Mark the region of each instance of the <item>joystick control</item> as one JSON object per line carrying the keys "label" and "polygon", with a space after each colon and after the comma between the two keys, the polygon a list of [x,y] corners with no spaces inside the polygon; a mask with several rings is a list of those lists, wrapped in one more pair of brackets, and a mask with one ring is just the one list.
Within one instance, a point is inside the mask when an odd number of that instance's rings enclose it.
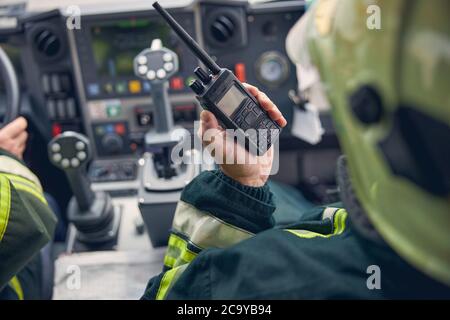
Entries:
{"label": "joystick control", "polygon": [[[144,157],[145,161],[143,183],[149,191],[174,191],[181,190],[186,185],[186,181],[192,180],[196,173],[195,169],[193,165],[189,166],[176,164],[172,161],[171,156],[173,148],[178,144],[190,138],[190,134],[187,130],[180,127],[174,127],[172,109],[168,95],[169,84],[169,80],[179,69],[179,59],[175,52],[164,47],[160,39],[153,39],[151,47],[144,50],[137,55],[134,60],[134,70],[136,75],[150,82],[151,86],[151,95],[156,112],[155,117],[155,129],[148,132],[145,137],[145,150],[147,151]],[[209,75],[205,74],[205,80]]]}
{"label": "joystick control", "polygon": [[94,192],[91,187],[91,184],[87,176],[87,165],[91,159],[92,153],[89,140],[84,136],[75,132],[64,132],[51,140],[48,146],[48,152],[51,163],[65,172],[74,195],[69,204],[67,211],[69,221],[74,224],[77,230],[77,240],[86,245],[104,245],[114,242],[117,238],[118,230],[120,222],[120,210],[112,205],[109,195],[104,192]]}

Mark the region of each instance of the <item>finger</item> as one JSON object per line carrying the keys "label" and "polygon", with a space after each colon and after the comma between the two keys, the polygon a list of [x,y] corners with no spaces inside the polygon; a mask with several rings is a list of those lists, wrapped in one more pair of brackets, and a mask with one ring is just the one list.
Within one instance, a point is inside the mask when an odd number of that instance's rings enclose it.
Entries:
{"label": "finger", "polygon": [[202,126],[205,130],[212,129],[217,129],[219,128],[219,124],[217,119],[214,114],[209,111],[203,110],[200,115],[200,119],[202,124]]}
{"label": "finger", "polygon": [[275,104],[269,99],[265,93],[261,93],[258,100],[262,108],[268,113],[270,118],[278,123],[281,127],[285,127],[287,125],[287,121],[284,117],[281,112]]}
{"label": "finger", "polygon": [[283,117],[279,111],[271,111],[267,113],[269,113],[269,117],[273,120],[281,127],[285,127],[287,124],[287,120]]}
{"label": "finger", "polygon": [[[213,114],[210,112],[205,110],[201,112],[200,117],[200,125],[197,133],[200,139],[202,140],[205,131],[211,128],[215,128],[217,120]],[[218,122],[217,125],[218,127]]]}
{"label": "finger", "polygon": [[277,121],[283,117],[280,111],[276,109],[272,109],[266,112],[268,113],[268,114],[271,119],[277,122]]}
{"label": "finger", "polygon": [[[200,117],[200,126],[198,131],[198,135],[202,143],[205,147],[214,142],[215,139],[214,139],[217,134],[217,130],[220,130],[220,127],[216,118],[211,112],[205,110],[201,112]],[[208,131],[209,135],[205,135]],[[210,131],[207,130],[212,130]]]}
{"label": "finger", "polygon": [[27,122],[25,118],[21,117],[19,117],[10,123],[1,130],[4,131],[5,135],[9,137],[14,138],[26,130],[27,126]]}
{"label": "finger", "polygon": [[272,109],[276,109],[278,110],[277,106],[270,100],[265,93],[261,93],[259,96],[258,101],[263,109],[267,111],[268,111]]}
{"label": "finger", "polygon": [[244,87],[254,96],[257,98],[261,92],[260,92],[258,88],[252,85],[245,83],[243,83]]}
{"label": "finger", "polygon": [[25,152],[26,144],[22,144],[21,146],[17,147],[17,149],[13,152],[15,155],[21,159],[23,158],[23,153]]}
{"label": "finger", "polygon": [[18,136],[14,139],[16,144],[19,145],[26,145],[26,144],[28,137],[28,133],[25,131],[23,132]]}
{"label": "finger", "polygon": [[280,126],[280,127],[284,128],[287,124],[287,121],[284,116],[282,118],[277,121],[277,122]]}

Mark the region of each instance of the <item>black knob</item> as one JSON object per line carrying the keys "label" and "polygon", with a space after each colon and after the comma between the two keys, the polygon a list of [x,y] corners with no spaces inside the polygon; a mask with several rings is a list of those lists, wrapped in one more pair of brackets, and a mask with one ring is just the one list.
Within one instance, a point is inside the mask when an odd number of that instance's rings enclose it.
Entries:
{"label": "black knob", "polygon": [[202,94],[204,90],[204,85],[203,87],[202,83],[197,80],[195,80],[190,84],[190,88],[198,95]]}
{"label": "black knob", "polygon": [[200,67],[197,67],[194,71],[195,74],[202,83],[206,85],[210,82],[212,78],[210,74],[209,74]]}
{"label": "black knob", "polygon": [[105,150],[109,153],[114,154],[112,153],[117,153],[121,151],[123,147],[123,139],[119,136],[116,134],[108,134],[103,137],[102,141],[102,145]]}
{"label": "black knob", "polygon": [[350,96],[349,101],[352,110],[354,115],[358,119],[363,123],[367,125],[378,123],[381,119],[383,114],[383,106],[381,98],[377,90],[371,86],[363,85]]}

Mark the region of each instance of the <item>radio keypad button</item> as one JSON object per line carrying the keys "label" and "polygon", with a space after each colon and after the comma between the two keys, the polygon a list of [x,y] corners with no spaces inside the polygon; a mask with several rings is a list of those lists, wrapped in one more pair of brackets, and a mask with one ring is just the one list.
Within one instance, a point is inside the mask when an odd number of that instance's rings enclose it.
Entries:
{"label": "radio keypad button", "polygon": [[248,112],[248,113],[245,118],[245,122],[250,125],[251,124],[256,120],[257,116],[252,112]]}
{"label": "radio keypad button", "polygon": [[244,121],[242,121],[239,125],[240,128],[245,131],[251,127]]}
{"label": "radio keypad button", "polygon": [[236,119],[235,122],[240,126],[244,119],[240,114]]}
{"label": "radio keypad button", "polygon": [[261,109],[262,108],[260,108],[256,106],[255,105],[252,109],[253,112],[258,116],[259,116],[263,113]]}

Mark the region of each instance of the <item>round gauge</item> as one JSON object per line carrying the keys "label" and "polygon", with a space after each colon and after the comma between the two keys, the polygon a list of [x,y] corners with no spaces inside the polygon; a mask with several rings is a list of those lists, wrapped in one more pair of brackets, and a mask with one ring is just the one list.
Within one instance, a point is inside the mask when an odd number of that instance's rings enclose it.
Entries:
{"label": "round gauge", "polygon": [[256,73],[258,80],[267,86],[272,87],[277,87],[283,83],[287,78],[289,74],[289,64],[284,56],[277,52],[266,52],[257,60],[256,67]]}
{"label": "round gauge", "polygon": [[283,71],[283,67],[279,60],[267,60],[261,65],[260,69],[261,77],[267,81],[270,82],[277,82],[282,76]]}

